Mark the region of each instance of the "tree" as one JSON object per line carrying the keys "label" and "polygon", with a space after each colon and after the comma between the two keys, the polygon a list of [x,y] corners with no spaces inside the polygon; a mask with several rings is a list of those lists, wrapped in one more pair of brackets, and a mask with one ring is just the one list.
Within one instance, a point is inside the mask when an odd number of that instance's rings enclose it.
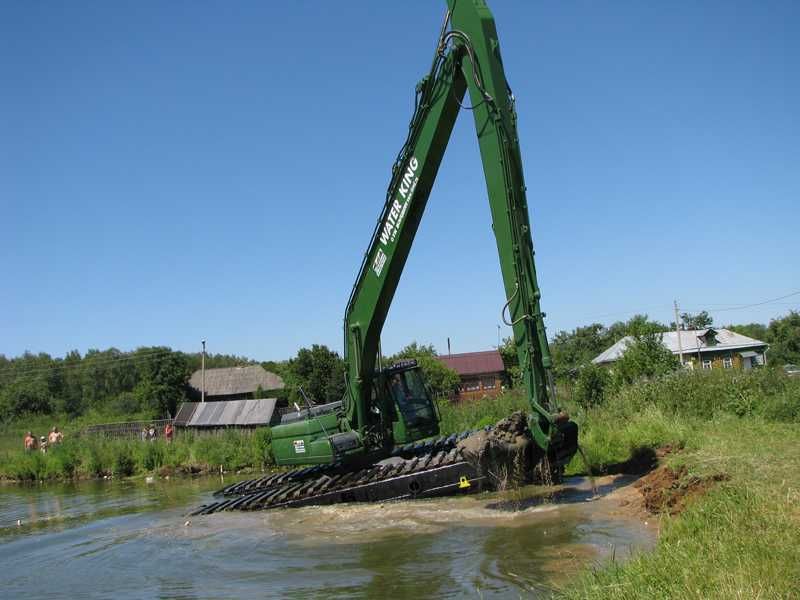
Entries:
{"label": "tree", "polygon": [[[682,327],[685,330],[699,330],[706,329],[712,326],[713,318],[709,315],[707,311],[704,310],[695,315],[685,312],[680,315]],[[675,329],[675,324],[673,322],[672,329]]]}
{"label": "tree", "polygon": [[679,360],[662,342],[662,332],[651,332],[641,335],[633,336],[632,342],[627,345],[621,358],[614,363],[613,368],[614,378],[618,384],[629,384],[643,377],[656,377],[679,369]]}
{"label": "tree", "polygon": [[636,314],[626,322],[618,321],[607,327],[597,323],[582,327],[578,327],[571,332],[561,331],[557,333],[550,344],[554,367],[554,374],[557,379],[566,379],[575,380],[579,375],[581,369],[590,363],[593,358],[626,336],[641,336],[653,333],[667,331],[667,327],[662,323],[650,320],[646,314]]}
{"label": "tree", "polygon": [[313,402],[320,403],[327,403],[341,400],[345,391],[345,364],[337,352],[330,350],[327,346],[314,344],[311,348],[301,348],[295,358],[289,360],[285,374],[286,384],[289,389],[288,396],[290,400],[302,405],[303,401],[297,389],[301,386],[304,391]]}
{"label": "tree", "polygon": [[512,388],[518,387],[521,383],[521,370],[519,364],[519,358],[516,346],[513,337],[507,337],[503,339],[503,344],[497,348],[503,361],[505,373],[505,379],[504,384]]}
{"label": "tree", "polygon": [[791,311],[784,317],[771,320],[768,329],[767,341],[771,344],[768,353],[769,360],[778,365],[791,364],[800,364],[800,312]]}
{"label": "tree", "polygon": [[608,371],[604,368],[600,366],[592,364],[588,364],[581,369],[575,385],[575,397],[577,402],[585,408],[588,408],[601,405],[603,403],[606,390],[610,383],[610,376]]}
{"label": "tree", "polygon": [[726,328],[739,334],[747,336],[760,341],[767,341],[770,334],[766,325],[758,323],[748,323],[750,324],[734,325],[727,325]]}
{"label": "tree", "polygon": [[416,359],[418,364],[427,383],[431,388],[435,396],[447,396],[458,390],[460,378],[456,372],[445,365],[437,358],[437,353],[433,345],[421,345],[414,341],[389,358],[388,362],[412,358]]}
{"label": "tree", "polygon": [[573,379],[577,377],[581,367],[589,362],[614,342],[609,342],[607,329],[601,323],[594,323],[583,327],[578,327],[571,332],[561,331],[556,334],[550,345],[553,361],[555,377],[559,379]]}
{"label": "tree", "polygon": [[[149,352],[143,355],[151,358],[148,360],[142,360],[136,364],[140,377],[133,391],[140,407],[160,416],[167,414],[174,415],[180,402],[184,401],[186,397],[186,383],[191,372],[186,355],[182,353],[172,352],[167,348],[153,348],[149,349],[140,349],[133,355]],[[165,350],[165,355],[154,355],[158,358],[153,359],[152,350]]]}
{"label": "tree", "polygon": [[44,377],[22,378],[0,390],[0,413],[2,420],[6,420],[28,414],[51,414],[53,407],[53,401]]}

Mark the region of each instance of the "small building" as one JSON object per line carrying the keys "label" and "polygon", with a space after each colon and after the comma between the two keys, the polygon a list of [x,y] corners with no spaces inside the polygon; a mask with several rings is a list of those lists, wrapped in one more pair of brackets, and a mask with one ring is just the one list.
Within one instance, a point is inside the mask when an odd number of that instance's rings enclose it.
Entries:
{"label": "small building", "polygon": [[273,397],[262,399],[234,400],[216,402],[185,402],[181,404],[174,420],[174,425],[182,428],[198,430],[205,433],[216,432],[229,428],[244,429],[254,429],[261,426],[268,426],[272,420],[277,400]]}
{"label": "small building", "polygon": [[[711,369],[736,368],[747,369],[766,364],[766,352],[769,344],[723,328],[709,328],[700,330],[670,331],[662,333],[662,344],[677,356],[682,351],[684,365],[692,369]],[[627,335],[591,361],[596,365],[611,365],[622,356],[626,348],[634,339]],[[678,334],[680,332],[680,346]]]}
{"label": "small building", "polygon": [[474,399],[497,396],[501,392],[505,369],[502,358],[498,350],[483,351],[455,354],[437,357],[443,364],[458,373],[461,379],[458,396],[459,399]]}
{"label": "small building", "polygon": [[[206,402],[252,399],[257,395],[271,396],[284,388],[284,383],[281,377],[274,373],[267,371],[259,365],[249,365],[247,366],[209,369],[205,369],[205,398]],[[203,372],[199,370],[194,372],[189,380],[190,396],[198,400],[202,397],[203,381]]]}

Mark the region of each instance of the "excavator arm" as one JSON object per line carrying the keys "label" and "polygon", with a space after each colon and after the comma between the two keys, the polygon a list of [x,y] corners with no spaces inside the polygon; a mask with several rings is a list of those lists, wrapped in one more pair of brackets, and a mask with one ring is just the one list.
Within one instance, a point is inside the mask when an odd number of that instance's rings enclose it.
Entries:
{"label": "excavator arm", "polygon": [[540,303],[516,121],[513,95],[504,73],[497,34],[491,13],[483,0],[450,0],[430,72],[417,85],[416,103],[407,138],[394,164],[385,202],[347,305],[344,324],[347,389],[344,414],[353,430],[386,428],[375,420],[373,381],[381,331],[415,236],[457,116],[468,89],[484,171],[507,302],[502,311],[504,322],[512,327],[525,387],[535,418],[530,424],[537,444],[545,451],[558,428],[553,428],[555,407],[548,386],[551,361]]}

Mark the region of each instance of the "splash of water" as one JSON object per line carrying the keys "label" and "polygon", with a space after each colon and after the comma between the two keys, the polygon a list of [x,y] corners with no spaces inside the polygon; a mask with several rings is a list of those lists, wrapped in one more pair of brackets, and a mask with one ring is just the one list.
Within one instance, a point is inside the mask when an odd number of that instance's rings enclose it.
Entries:
{"label": "splash of water", "polygon": [[586,468],[587,476],[589,480],[591,486],[592,492],[592,500],[598,498],[598,493],[595,478],[592,472],[591,465],[582,447],[578,444],[577,450],[581,457],[583,461]]}

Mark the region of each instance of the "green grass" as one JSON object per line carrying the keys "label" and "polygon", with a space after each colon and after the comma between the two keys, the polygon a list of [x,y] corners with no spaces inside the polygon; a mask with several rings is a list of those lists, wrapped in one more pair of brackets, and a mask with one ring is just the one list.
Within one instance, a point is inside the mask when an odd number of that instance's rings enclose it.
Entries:
{"label": "green grass", "polygon": [[[661,516],[661,534],[655,550],[623,563],[614,563],[588,571],[556,595],[576,599],[613,599],[800,598],[800,380],[787,378],[777,371],[765,370],[746,372],[681,373],[623,388],[597,407],[586,410],[570,402],[568,393],[563,403],[581,428],[580,441],[594,472],[601,472],[610,465],[628,460],[639,449],[673,445],[684,450],[668,457],[670,465],[686,467],[688,475],[707,476],[723,473],[731,478],[718,484],[705,496],[694,500],[683,514],[675,517]],[[495,401],[441,407],[443,428],[445,434],[491,423],[527,405],[520,394],[509,393]],[[587,471],[579,456],[568,467],[568,475]]]}
{"label": "green grass", "polygon": [[440,429],[442,436],[482,427],[492,424],[518,410],[530,411],[529,405],[522,393],[512,391],[503,394],[494,399],[479,401],[467,401],[459,403],[452,403],[445,400],[439,402],[439,409],[441,417]]}
{"label": "green grass", "polygon": [[261,428],[252,433],[230,430],[219,435],[195,436],[190,433],[179,434],[170,445],[161,440],[146,442],[135,440],[109,440],[99,437],[65,437],[64,443],[50,448],[46,454],[37,451],[27,452],[18,448],[11,450],[0,450],[0,478],[22,481],[101,477],[105,476],[126,477],[163,471],[198,470],[218,469],[220,465],[226,471],[260,467],[270,463],[270,432],[268,428]]}
{"label": "green grass", "polygon": [[23,439],[27,431],[31,431],[37,438],[43,435],[46,436],[53,426],[57,426],[67,437],[71,437],[89,425],[114,422],[131,421],[146,421],[152,418],[146,414],[133,414],[122,417],[118,415],[109,415],[92,411],[76,418],[71,418],[64,415],[28,415],[22,418],[0,424],[0,452],[17,450],[23,447]]}
{"label": "green grass", "polygon": [[[585,411],[575,407],[575,417],[581,426],[581,442],[595,470],[626,459],[639,447],[655,448],[669,443],[684,450],[667,458],[673,466],[683,465],[691,475],[706,476],[723,473],[730,476],[676,517],[661,516],[661,534],[656,549],[623,564],[614,563],[584,575],[559,594],[567,598],[649,598],[800,598],[800,415],[800,382],[768,369],[747,373],[678,374],[622,389],[599,407]],[[585,469],[577,459],[569,467],[575,473]]]}
{"label": "green grass", "polygon": [[731,478],[696,501],[678,517],[661,517],[662,531],[656,549],[623,564],[613,564],[584,575],[562,592],[563,597],[587,599],[668,598],[800,598],[800,431],[796,425],[765,421],[761,418],[718,417],[702,424],[702,434],[693,438],[691,447],[671,460],[681,462],[693,474],[727,473]]}

